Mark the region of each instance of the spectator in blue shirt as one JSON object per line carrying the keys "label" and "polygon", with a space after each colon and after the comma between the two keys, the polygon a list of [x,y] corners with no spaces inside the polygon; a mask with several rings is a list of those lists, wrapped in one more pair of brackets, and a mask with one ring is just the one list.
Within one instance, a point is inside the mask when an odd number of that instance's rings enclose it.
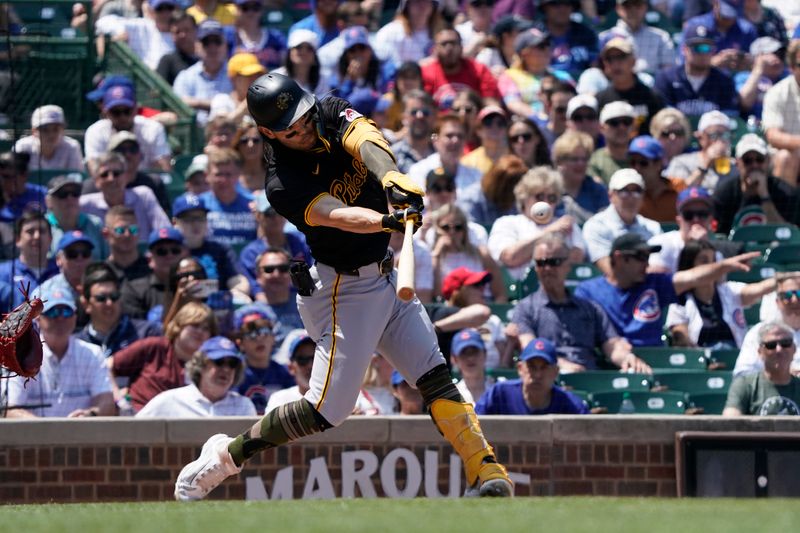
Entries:
{"label": "spectator in blue shirt", "polygon": [[59,270],[54,260],[48,257],[52,239],[50,226],[42,213],[35,211],[25,211],[17,222],[15,228],[15,236],[16,247],[19,251],[19,258],[0,263],[0,280],[12,286],[12,297],[11,308],[14,308],[25,300],[18,289],[21,283],[25,286],[30,285],[30,292],[48,279],[58,274]]}
{"label": "spectator in blue shirt", "polygon": [[289,30],[289,35],[296,30],[301,29],[305,29],[313,31],[319,38],[319,46],[322,46],[334,39],[339,35],[339,28],[337,24],[336,15],[339,0],[311,0],[310,5],[312,10],[311,14],[292,25]]}
{"label": "spectator in blue shirt", "polygon": [[521,353],[516,368],[521,379],[508,380],[499,382],[481,396],[475,408],[476,413],[480,415],[534,415],[557,414],[585,414],[589,411],[582,400],[573,394],[554,385],[558,370],[555,345],[547,339],[534,338]]}
{"label": "spectator in blue shirt", "polygon": [[243,382],[238,386],[238,392],[252,401],[259,415],[263,414],[269,398],[273,392],[295,386],[295,380],[286,367],[271,358],[275,342],[274,330],[278,318],[271,309],[263,304],[258,303],[244,306],[234,313],[233,325],[236,344],[245,357],[246,363]]}
{"label": "spectator in blue shirt", "polygon": [[[737,5],[737,0],[713,0],[711,12],[693,17],[685,23],[685,33],[689,33],[689,28],[695,26],[704,26],[714,32],[714,44],[716,48],[716,53],[712,59],[712,63],[715,67],[726,70],[732,73],[741,70],[745,70],[746,59],[745,55],[749,52],[750,45],[758,36],[755,26],[746,19],[740,16]],[[683,52],[686,47],[682,47]]]}
{"label": "spectator in blue shirt", "polygon": [[738,113],[738,99],[732,79],[729,75],[712,65],[713,54],[715,50],[716,34],[712,28],[699,24],[688,24],[684,33],[684,42],[682,49],[685,59],[685,64],[661,70],[657,75],[654,88],[664,99],[666,105],[678,108],[688,118],[700,116],[708,111],[720,110],[729,114]]}
{"label": "spectator in blue shirt", "polygon": [[544,16],[544,22],[540,28],[550,34],[551,43],[551,66],[555,69],[566,71],[575,79],[594,62],[598,55],[599,42],[597,34],[587,26],[581,23],[571,20],[571,16],[579,5],[578,0],[541,0],[539,4]]}
{"label": "spectator in blue shirt", "polygon": [[255,295],[256,301],[265,302],[276,315],[280,324],[276,329],[277,342],[282,342],[287,334],[294,329],[300,329],[304,327],[297,307],[296,292],[292,286],[289,274],[290,262],[290,256],[284,249],[270,248],[263,252],[256,260],[257,270],[257,282],[263,292]]}
{"label": "spectator in blue shirt", "polygon": [[250,204],[252,196],[244,194],[237,186],[241,168],[241,160],[239,154],[230,148],[209,148],[207,180],[211,189],[199,196],[208,211],[209,237],[213,240],[232,246],[242,246],[257,238],[257,223],[252,214]]}
{"label": "spectator in blue shirt", "polygon": [[44,186],[28,183],[28,167],[30,160],[30,154],[22,152],[7,152],[0,155],[0,190],[4,201],[0,211],[0,222],[12,223],[20,218],[22,213],[29,210],[46,211],[45,198],[47,191]]}
{"label": "spectator in blue shirt", "polygon": [[647,274],[647,268],[650,254],[661,250],[661,246],[650,246],[641,235],[630,232],[617,237],[612,243],[610,257],[610,273],[579,284],[574,293],[575,297],[591,300],[601,305],[618,332],[634,346],[662,346],[661,338],[664,316],[661,309],[677,301],[677,295],[722,276],[728,272],[749,270],[748,262],[760,256],[760,252],[752,252],[735,256],[710,264],[702,265],[672,274]]}

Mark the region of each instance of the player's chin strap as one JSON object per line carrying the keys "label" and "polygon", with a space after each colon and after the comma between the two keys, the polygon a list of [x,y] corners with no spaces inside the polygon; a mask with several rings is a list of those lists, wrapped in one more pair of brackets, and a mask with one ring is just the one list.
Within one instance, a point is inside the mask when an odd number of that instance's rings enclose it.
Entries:
{"label": "player's chin strap", "polygon": [[[263,450],[276,447],[281,445],[328,429],[333,427],[306,399],[301,399],[280,406],[267,413],[253,428],[235,438],[230,444],[228,448],[236,465],[240,466],[251,457]],[[258,436],[250,436],[255,432]]]}
{"label": "player's chin strap", "polygon": [[458,390],[453,383],[446,365],[439,365],[422,376],[416,384],[424,400],[426,408],[440,433],[447,439],[459,455],[464,463],[466,478],[468,486],[474,486],[480,477],[481,482],[500,478],[509,480],[504,467],[498,464],[492,448],[484,437],[472,405],[464,402]]}

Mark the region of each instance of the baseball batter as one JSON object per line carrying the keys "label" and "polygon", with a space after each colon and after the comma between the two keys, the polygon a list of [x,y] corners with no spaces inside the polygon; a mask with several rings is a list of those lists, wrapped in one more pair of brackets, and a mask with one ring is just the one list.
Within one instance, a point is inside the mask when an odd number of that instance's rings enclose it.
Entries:
{"label": "baseball batter", "polygon": [[389,231],[403,231],[406,218],[420,225],[423,191],[398,170],[388,144],[374,124],[350,107],[347,101],[333,97],[320,101],[302,90],[292,79],[272,72],[254,81],[247,94],[248,107],[271,151],[266,191],[271,205],[304,233],[317,264],[306,270],[293,265],[292,274],[298,290],[298,306],[306,328],[317,344],[309,390],[304,398],[275,409],[237,438],[214,434],[204,445],[199,458],[183,468],[176,481],[175,496],[177,500],[196,500],[204,497],[227,477],[239,473],[245,461],[261,451],[337,426],[352,412],[370,357],[376,350],[385,356],[409,383],[415,383],[436,426],[463,459],[470,496],[512,496],[514,486],[483,435],[472,406],[462,401],[438,347],[433,327],[419,301],[403,302],[395,296],[396,275],[388,249]]}

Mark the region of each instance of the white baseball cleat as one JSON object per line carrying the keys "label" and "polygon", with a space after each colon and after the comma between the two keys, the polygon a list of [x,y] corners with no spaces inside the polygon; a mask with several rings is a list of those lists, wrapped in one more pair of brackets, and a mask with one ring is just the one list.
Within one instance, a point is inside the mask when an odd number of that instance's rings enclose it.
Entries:
{"label": "white baseball cleat", "polygon": [[190,501],[202,499],[228,477],[240,473],[243,467],[236,466],[227,448],[230,442],[235,439],[224,434],[216,434],[209,438],[203,446],[199,458],[185,466],[178,475],[175,486],[175,499],[181,501]]}

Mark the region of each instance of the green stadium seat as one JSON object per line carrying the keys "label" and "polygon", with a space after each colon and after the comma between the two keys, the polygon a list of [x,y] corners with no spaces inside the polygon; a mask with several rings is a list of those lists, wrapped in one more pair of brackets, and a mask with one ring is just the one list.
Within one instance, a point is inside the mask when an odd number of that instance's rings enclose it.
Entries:
{"label": "green stadium seat", "polygon": [[768,262],[781,265],[795,265],[800,264],[800,243],[793,243],[791,244],[781,244],[774,248],[769,249],[765,257],[765,261]]}
{"label": "green stadium seat", "polygon": [[730,239],[734,241],[750,243],[754,243],[771,245],[771,243],[781,244],[784,243],[800,243],[800,231],[796,226],[789,224],[759,224],[755,225],[749,225],[736,228],[733,232]]}
{"label": "green stadium seat", "polygon": [[565,285],[569,288],[573,288],[583,281],[602,275],[602,271],[598,267],[591,263],[577,263],[572,266],[566,278]]}
{"label": "green stadium seat", "polygon": [[691,394],[689,398],[689,405],[692,407],[698,407],[703,408],[703,414],[717,415],[721,415],[725,406],[727,397],[727,393],[701,393],[699,394]]}
{"label": "green stadium seat", "polygon": [[491,310],[492,314],[496,315],[505,323],[511,322],[511,319],[515,305],[511,303],[490,303],[489,306]]}
{"label": "green stadium seat", "polygon": [[28,182],[31,183],[40,184],[46,186],[50,179],[57,176],[71,174],[76,174],[80,176],[81,181],[85,181],[88,176],[86,172],[67,169],[38,169],[28,171]]}
{"label": "green stadium seat", "polygon": [[661,222],[660,224],[661,228],[664,233],[676,230],[678,229],[678,224],[675,222]]}
{"label": "green stadium seat", "polygon": [[668,390],[685,392],[690,394],[701,393],[726,393],[732,380],[732,371],[699,371],[697,372],[655,372],[653,378],[654,386],[666,386]]}
{"label": "green stadium seat", "polygon": [[785,270],[781,264],[763,262],[753,264],[748,272],[737,271],[729,273],[726,278],[730,281],[735,281],[747,283],[752,283],[759,282],[765,279],[773,277],[775,273]]}
{"label": "green stadium seat", "polygon": [[636,414],[684,414],[687,407],[686,397],[685,393],[671,391],[661,392],[639,391],[623,392],[615,391],[609,392],[592,393],[591,398],[594,407],[605,407],[610,414],[618,414],[624,394],[628,394],[635,407]]}
{"label": "green stadium seat", "polygon": [[745,320],[748,326],[752,326],[760,322],[760,304],[758,305],[752,305],[744,310]]}
{"label": "green stadium seat", "polygon": [[592,393],[606,391],[649,391],[651,384],[649,375],[643,374],[621,373],[617,371],[589,371],[567,374],[560,374],[557,379],[558,384],[571,390],[582,390]]}
{"label": "green stadium seat", "polygon": [[514,279],[506,268],[500,266],[509,300],[515,302],[534,292],[538,289],[538,280],[535,271],[531,268],[528,269],[524,277],[520,280]]}
{"label": "green stadium seat", "polygon": [[662,347],[634,347],[633,351],[639,358],[643,360],[654,369],[704,370],[707,368],[705,357],[705,350],[696,348],[669,347],[666,346]]}
{"label": "green stadium seat", "polygon": [[[739,349],[721,349],[719,350],[713,350],[708,352],[707,359],[710,369],[717,370],[733,370],[740,351]],[[758,306],[753,306],[758,312]]]}

